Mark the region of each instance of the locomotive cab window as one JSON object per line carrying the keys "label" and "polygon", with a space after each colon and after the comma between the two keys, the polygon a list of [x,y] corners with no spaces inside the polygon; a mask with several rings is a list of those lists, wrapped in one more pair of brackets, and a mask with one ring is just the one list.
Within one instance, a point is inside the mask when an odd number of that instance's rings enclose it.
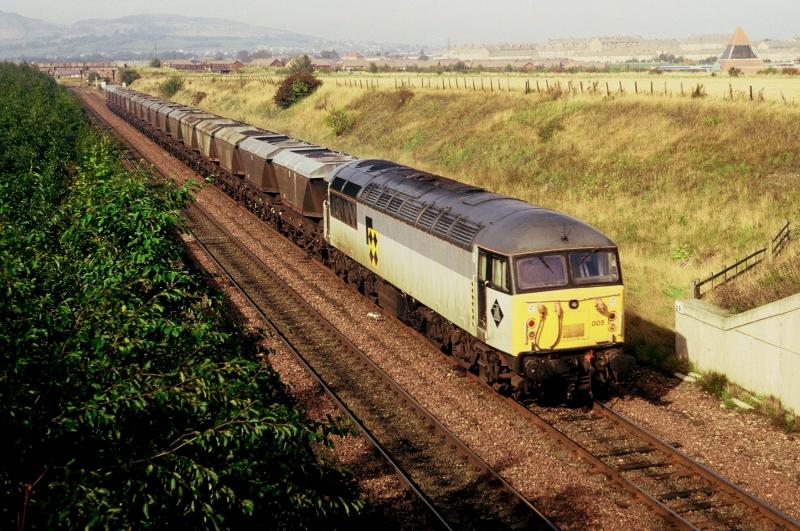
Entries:
{"label": "locomotive cab window", "polygon": [[492,287],[505,291],[509,291],[510,284],[509,279],[508,259],[500,256],[488,254],[481,252],[479,256],[479,279],[482,283],[488,281]]}
{"label": "locomotive cab window", "polygon": [[331,192],[329,196],[330,215],[338,220],[343,222],[356,229],[357,225],[356,206],[355,202],[341,195]]}
{"label": "locomotive cab window", "polygon": [[515,259],[515,264],[517,284],[520,291],[531,291],[554,287],[559,287],[568,285],[567,266],[565,256],[558,254],[549,255],[532,255]]}
{"label": "locomotive cab window", "polygon": [[571,274],[574,284],[578,285],[597,284],[606,284],[617,283],[620,279],[619,270],[616,253],[612,251],[604,251],[590,250],[570,253],[569,257]]}

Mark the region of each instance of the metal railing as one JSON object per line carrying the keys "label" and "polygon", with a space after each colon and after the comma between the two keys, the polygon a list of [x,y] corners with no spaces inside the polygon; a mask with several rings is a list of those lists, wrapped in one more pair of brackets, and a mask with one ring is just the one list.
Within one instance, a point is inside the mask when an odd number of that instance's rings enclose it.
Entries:
{"label": "metal railing", "polygon": [[776,236],[762,248],[757,250],[729,266],[724,265],[721,271],[713,273],[702,279],[695,279],[692,283],[693,298],[700,299],[704,295],[716,288],[738,277],[753,268],[766,259],[772,260],[783,251],[791,239],[790,222],[787,220]]}

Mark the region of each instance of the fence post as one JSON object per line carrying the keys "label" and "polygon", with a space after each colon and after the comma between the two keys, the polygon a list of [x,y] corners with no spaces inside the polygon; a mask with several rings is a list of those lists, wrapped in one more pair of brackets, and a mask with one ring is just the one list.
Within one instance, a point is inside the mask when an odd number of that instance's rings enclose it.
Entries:
{"label": "fence post", "polygon": [[582,94],[584,93],[584,89],[583,82],[581,79],[580,84],[581,95]]}
{"label": "fence post", "polygon": [[607,96],[610,96],[610,91],[609,84],[610,83],[606,82],[607,94]]}
{"label": "fence post", "polygon": [[639,95],[638,94],[638,81],[636,81],[634,82],[635,86],[635,94]]}
{"label": "fence post", "polygon": [[700,294],[699,279],[693,279],[692,282],[692,290],[693,298],[696,299],[700,299]]}
{"label": "fence post", "polygon": [[751,84],[749,87],[750,100],[752,101],[754,98],[753,91],[753,87]]}
{"label": "fence post", "polygon": [[655,94],[654,93],[654,83],[652,80],[650,84],[651,86],[651,95]]}
{"label": "fence post", "polygon": [[621,80],[619,82],[619,92],[622,94],[624,94],[624,92]]}
{"label": "fence post", "polygon": [[538,79],[536,81],[537,93],[541,93],[539,84]]}

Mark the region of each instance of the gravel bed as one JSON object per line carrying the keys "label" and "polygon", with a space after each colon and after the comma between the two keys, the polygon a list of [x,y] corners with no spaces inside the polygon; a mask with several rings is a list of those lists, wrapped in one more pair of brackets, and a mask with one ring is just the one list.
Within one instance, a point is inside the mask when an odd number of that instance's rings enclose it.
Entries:
{"label": "gravel bed", "polygon": [[[438,351],[396,321],[382,318],[377,308],[341,282],[331,272],[315,262],[308,260],[303,252],[273,232],[261,221],[216,188],[208,187],[198,193],[197,199],[206,209],[226,220],[226,228],[243,241],[260,258],[273,267],[317,309],[323,313],[359,347],[366,350],[374,360],[442,422],[560,527],[566,529],[602,528],[607,529],[652,529],[660,526],[662,522],[600,476],[592,473],[587,466],[516,416],[495,393],[465,377],[462,372],[443,360]],[[106,110],[104,105],[96,100],[91,103],[130,142],[163,173],[179,182],[187,178],[199,179],[188,167],[165,152],[120,118]]]}
{"label": "gravel bed", "polygon": [[[357,435],[349,437],[333,436],[333,448],[317,447],[319,454],[353,471],[355,478],[368,504],[364,512],[352,525],[387,525],[393,529],[422,529],[431,526],[425,517],[427,510],[404,486],[394,472],[363,436]],[[261,344],[268,355],[265,361],[279,374],[290,395],[312,419],[320,421],[341,417],[342,413],[322,388],[295,359],[282,342],[267,329],[266,324],[241,293],[225,280],[217,266],[188,235],[185,239],[188,252],[212,277],[216,286],[224,292],[231,306],[248,329],[262,332],[264,338]]]}
{"label": "gravel bed", "polygon": [[[319,452],[353,471],[355,479],[367,503],[367,507],[353,524],[357,527],[372,528],[384,525],[392,529],[424,529],[432,527],[426,518],[427,510],[405,487],[394,472],[366,439],[360,435],[351,437],[333,437],[332,449],[318,448]],[[269,354],[265,361],[278,373],[289,393],[312,419],[321,420],[340,417],[342,413],[324,391],[296,360],[279,339],[265,329],[265,324],[243,296],[220,276],[215,265],[188,234],[185,238],[188,252],[207,271],[214,275],[214,282],[225,294],[235,312],[249,329],[264,331],[263,346]],[[188,178],[200,180],[194,172],[159,148],[134,128],[109,111],[104,104],[95,100],[90,102],[95,110],[114,127],[150,161],[155,161],[159,170],[181,183]],[[201,197],[207,195],[207,190],[202,190],[197,201],[202,201]]]}
{"label": "gravel bed", "polygon": [[628,496],[607,483],[603,476],[588,474],[588,467],[570,453],[563,450],[511,410],[497,394],[468,378],[436,349],[396,320],[383,318],[379,309],[336,278],[334,274],[316,262],[307,259],[304,253],[265,226],[261,221],[221,193],[206,196],[202,206],[218,219],[255,254],[274,270],[352,341],[365,352],[472,449],[559,526],[566,529],[593,527],[608,529],[651,529],[663,524],[648,509],[632,503]]}
{"label": "gravel bed", "polygon": [[[305,258],[304,253],[271,232],[264,224],[215,188],[207,187],[197,197],[204,207],[225,217],[227,228],[243,241],[268,265],[277,267],[286,280],[395,379],[442,422],[562,528],[653,529],[661,522],[598,476],[590,474],[587,467],[521,420],[492,392],[467,378],[436,350],[395,320],[382,318],[376,307],[342,283],[328,270]],[[800,442],[797,436],[782,433],[760,416],[721,409],[718,402],[693,385],[681,384],[650,371],[640,371],[635,379],[645,392],[614,400],[610,406],[667,440],[682,443],[684,452],[794,517],[800,517]],[[185,166],[152,144],[145,154],[167,174],[178,179],[197,176]],[[116,116],[112,116],[129,133],[144,137]]]}
{"label": "gravel bed", "polygon": [[639,368],[631,380],[637,383],[627,396],[613,399],[608,405],[667,441],[682,444],[682,451],[751,493],[796,519],[800,519],[800,435],[787,433],[773,426],[766,417],[752,412],[727,409],[716,399],[694,384],[682,381],[648,369]]}

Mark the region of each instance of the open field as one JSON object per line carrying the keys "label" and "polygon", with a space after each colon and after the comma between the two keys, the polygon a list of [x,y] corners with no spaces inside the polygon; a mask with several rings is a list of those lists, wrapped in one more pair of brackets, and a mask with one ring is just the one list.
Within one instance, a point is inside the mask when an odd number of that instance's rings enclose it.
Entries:
{"label": "open field", "polygon": [[[779,102],[791,106],[800,106],[800,75],[774,74],[765,74],[731,77],[725,73],[717,73],[714,77],[709,73],[676,72],[659,74],[637,73],[488,73],[391,73],[337,72],[320,75],[322,79],[342,87],[368,89],[410,88],[415,90],[455,92],[525,92],[527,85],[529,92],[542,93],[551,90],[571,91],[575,95],[592,95],[618,97],[624,95],[648,95],[673,98],[684,97],[690,98],[697,86],[701,84],[707,97],[750,101],[751,87],[753,101]],[[281,78],[276,69],[257,69],[249,68],[238,74],[229,75],[215,74],[179,73],[182,77],[220,81],[234,79],[251,80],[261,78],[270,79],[276,82]]]}
{"label": "open field", "polygon": [[[780,102],[723,101],[719,98],[684,98],[629,94],[619,97],[556,93],[524,95],[521,91],[487,93],[439,89],[373,90],[341,86],[342,77],[324,78],[324,85],[309,98],[287,111],[278,110],[271,101],[275,86],[267,79],[185,77],[184,88],[171,99],[197,105],[214,112],[364,157],[392,159],[569,213],[594,225],[619,242],[631,312],[627,321],[629,341],[642,358],[662,361],[672,351],[673,299],[688,296],[690,281],[762,244],[781,226],[784,219],[799,219],[800,153],[796,147],[800,132],[800,109]],[[343,110],[352,121],[352,130],[337,137],[325,121],[333,109]],[[156,94],[165,74],[151,71],[132,88]]]}

